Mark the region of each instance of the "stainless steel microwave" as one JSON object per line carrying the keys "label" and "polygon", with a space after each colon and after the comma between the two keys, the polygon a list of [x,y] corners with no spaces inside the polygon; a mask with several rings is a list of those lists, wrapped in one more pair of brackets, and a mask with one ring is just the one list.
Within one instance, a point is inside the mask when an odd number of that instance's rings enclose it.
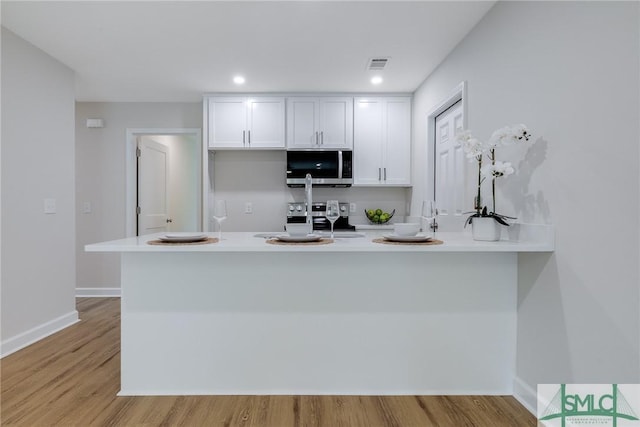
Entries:
{"label": "stainless steel microwave", "polygon": [[305,183],[305,178],[307,173],[311,174],[313,186],[334,187],[350,187],[353,183],[353,152],[350,150],[289,150],[287,154],[286,184],[290,187],[303,187]]}

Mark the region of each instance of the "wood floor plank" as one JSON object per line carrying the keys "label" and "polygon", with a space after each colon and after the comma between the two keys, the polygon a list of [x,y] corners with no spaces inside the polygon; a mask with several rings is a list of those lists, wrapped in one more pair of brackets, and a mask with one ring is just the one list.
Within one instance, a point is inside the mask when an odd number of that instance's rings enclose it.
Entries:
{"label": "wood floor plank", "polygon": [[11,355],[1,360],[0,425],[22,427],[57,426],[118,426],[294,427],[453,427],[470,426],[504,427],[536,426],[536,419],[512,397],[508,396],[165,396],[119,397],[120,381],[120,300],[116,298],[78,298],[77,304],[81,322]]}

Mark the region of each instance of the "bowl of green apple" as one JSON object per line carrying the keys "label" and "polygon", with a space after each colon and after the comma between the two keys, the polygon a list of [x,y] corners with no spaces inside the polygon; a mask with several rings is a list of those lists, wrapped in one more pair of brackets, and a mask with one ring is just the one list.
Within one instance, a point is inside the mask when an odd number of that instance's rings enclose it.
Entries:
{"label": "bowl of green apple", "polygon": [[384,224],[388,222],[392,218],[395,213],[395,209],[390,213],[378,208],[379,209],[365,209],[365,214],[370,223],[375,224]]}

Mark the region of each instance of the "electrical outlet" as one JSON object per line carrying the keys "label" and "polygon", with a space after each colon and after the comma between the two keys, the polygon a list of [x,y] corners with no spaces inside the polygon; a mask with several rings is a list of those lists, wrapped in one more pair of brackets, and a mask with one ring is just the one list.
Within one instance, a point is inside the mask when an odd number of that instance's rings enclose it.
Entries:
{"label": "electrical outlet", "polygon": [[356,208],[356,203],[350,203],[349,208],[349,210],[351,214],[356,213],[357,207]]}
{"label": "electrical outlet", "polygon": [[245,208],[244,213],[247,214],[251,214],[253,213],[253,209],[252,202],[245,202]]}
{"label": "electrical outlet", "polygon": [[44,213],[47,214],[55,214],[56,212],[56,199],[50,198],[46,198],[43,203],[44,205]]}
{"label": "electrical outlet", "polygon": [[82,205],[82,211],[84,214],[88,214],[92,212],[92,208],[91,203],[90,201],[84,201]]}

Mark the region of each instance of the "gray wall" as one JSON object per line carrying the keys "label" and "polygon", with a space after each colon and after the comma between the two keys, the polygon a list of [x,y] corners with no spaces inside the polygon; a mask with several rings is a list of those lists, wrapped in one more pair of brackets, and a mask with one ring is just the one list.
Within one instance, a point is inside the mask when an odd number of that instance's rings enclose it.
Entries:
{"label": "gray wall", "polygon": [[[426,116],[460,81],[468,81],[468,126],[479,138],[488,138],[493,130],[507,124],[526,123],[533,132],[535,144],[520,151],[504,152],[520,171],[499,185],[498,198],[503,213],[518,216],[521,221],[555,224],[557,233],[556,252],[551,255],[520,254],[519,259],[518,337],[516,392],[534,394],[537,383],[636,383],[640,381],[639,256],[640,215],[639,210],[639,11],[637,2],[499,2],[414,94],[414,130],[417,160],[426,158]],[[414,190],[414,200],[425,190],[418,185]],[[417,169],[416,184],[426,182]],[[473,195],[466,195],[471,207]]]}
{"label": "gray wall", "polygon": [[[223,225],[223,230],[234,231],[282,231],[286,221],[287,201],[305,201],[304,189],[286,187],[285,181],[286,159],[286,151],[220,151],[210,155],[209,164],[210,174],[213,178],[215,198],[227,200],[228,218]],[[365,208],[381,208],[389,211],[396,209],[396,221],[406,213],[406,188],[374,188],[370,187],[332,188],[323,188],[315,187],[313,191],[313,200],[319,202],[335,199],[346,202],[356,203],[357,212],[350,215],[350,223],[355,224],[363,224],[367,222],[363,212]],[[253,206],[253,214],[244,214],[245,202],[251,202]],[[210,221],[211,230],[216,230],[214,222]]]}
{"label": "gray wall", "polygon": [[[83,202],[90,202],[92,206],[91,214],[78,213],[76,222],[77,288],[118,288],[120,284],[119,254],[86,253],[83,248],[86,244],[122,238],[126,236],[125,211],[125,156],[127,128],[202,128],[202,103],[93,103],[81,102],[76,104],[76,195],[78,212],[82,212]],[[224,151],[209,156],[209,173],[215,184],[216,197],[227,199],[229,215],[223,226],[225,231],[283,231],[286,212],[286,201],[304,199],[303,190],[287,188],[284,183],[285,151],[260,151],[250,152]],[[342,200],[356,202],[359,209],[353,220],[364,224],[366,220],[361,212],[366,207],[396,208],[399,219],[406,213],[406,190],[402,188],[353,188],[349,189],[315,189],[314,200],[321,201],[336,197]],[[86,118],[102,118],[105,124],[104,128],[86,128]],[[252,202],[254,213],[250,215],[244,214],[244,202]],[[210,229],[214,230],[214,224],[209,222]]]}
{"label": "gray wall", "polygon": [[[77,256],[77,288],[108,288],[119,287],[120,281],[119,254],[84,253],[84,245],[97,242],[122,238],[126,237],[125,210],[125,169],[126,129],[131,128],[202,128],[202,103],[76,103],[76,162],[75,166],[76,178],[76,195],[79,213],[85,200],[92,203],[92,214],[78,214],[76,224],[77,236],[76,240]],[[86,128],[86,118],[103,118],[105,124],[104,128]]]}
{"label": "gray wall", "polygon": [[[2,354],[12,350],[17,342],[29,341],[77,319],[74,296],[75,270],[74,125],[74,72],[64,65],[2,27],[2,109],[2,149],[1,178],[2,186],[1,261],[2,265],[1,316]],[[46,197],[56,199],[57,214],[43,214],[43,201]]]}

